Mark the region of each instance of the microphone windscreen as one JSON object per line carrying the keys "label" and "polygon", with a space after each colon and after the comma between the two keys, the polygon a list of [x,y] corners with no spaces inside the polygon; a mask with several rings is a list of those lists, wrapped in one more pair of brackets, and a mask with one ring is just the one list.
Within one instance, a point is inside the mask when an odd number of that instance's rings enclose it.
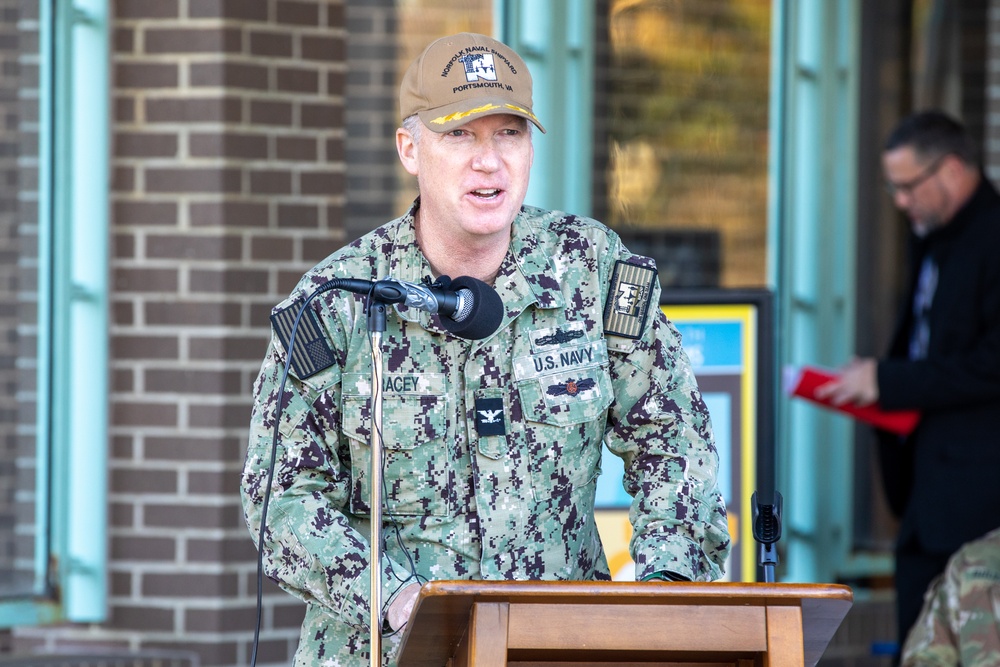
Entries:
{"label": "microphone windscreen", "polygon": [[441,317],[442,326],[451,333],[460,337],[473,340],[483,339],[493,334],[499,326],[503,318],[504,308],[502,301],[494,288],[484,282],[468,276],[462,276],[452,281],[449,287],[452,291],[468,290],[472,295],[472,309],[468,316],[461,321],[457,321],[449,317]]}

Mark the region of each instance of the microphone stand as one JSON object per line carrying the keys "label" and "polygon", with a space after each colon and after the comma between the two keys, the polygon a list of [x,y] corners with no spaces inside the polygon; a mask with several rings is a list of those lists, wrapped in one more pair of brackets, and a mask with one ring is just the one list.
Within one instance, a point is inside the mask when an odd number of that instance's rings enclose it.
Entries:
{"label": "microphone stand", "polygon": [[371,367],[372,389],[371,401],[370,466],[370,492],[369,496],[370,512],[370,667],[381,667],[382,659],[381,637],[382,617],[381,563],[382,557],[382,502],[381,474],[383,397],[381,375],[383,361],[382,336],[386,329],[386,304],[369,297],[367,325],[369,334],[372,363]]}
{"label": "microphone stand", "polygon": [[[369,284],[335,280],[331,286],[357,292],[361,289],[367,289],[367,323],[371,355],[371,378],[370,489],[370,667],[382,667],[382,600],[381,575],[382,549],[382,453],[383,389],[381,378],[383,363],[382,336],[386,330],[387,305],[393,303],[405,303],[430,312],[437,312],[438,301],[430,291],[432,287],[441,287],[441,282],[452,283],[443,275],[437,283],[423,285],[420,293],[413,295],[393,284],[377,289],[380,283]],[[450,332],[463,337],[478,338],[491,334],[500,323],[502,316],[502,304],[496,292],[480,281],[469,278],[458,278],[454,284],[470,293],[468,298],[486,298],[486,311],[482,315],[494,328],[466,329],[460,332],[447,327]],[[485,294],[478,289],[478,283],[490,291]],[[410,298],[416,299],[419,303],[411,303]],[[470,316],[475,314],[476,309],[474,305]]]}
{"label": "microphone stand", "polygon": [[[369,336],[371,357],[371,415],[369,489],[370,522],[370,667],[382,667],[382,601],[381,574],[382,550],[382,455],[383,389],[381,379],[383,364],[382,336],[386,330],[387,316],[387,304],[405,303],[429,312],[438,312],[439,298],[451,299],[450,308],[454,309],[462,306],[461,292],[467,292],[469,299],[485,298],[486,308],[477,324],[487,322],[486,326],[453,329],[446,326],[449,332],[462,337],[477,339],[492,334],[499,325],[503,315],[502,304],[495,290],[481,281],[466,277],[459,278],[454,283],[458,291],[439,295],[432,292],[432,288],[445,290],[452,282],[447,276],[443,276],[433,283],[427,277],[422,285],[411,285],[390,280],[374,282],[348,279],[331,279],[319,287],[313,295],[332,289],[343,289],[360,294],[366,294],[367,330]],[[470,300],[470,311],[455,323],[463,322],[478,311]],[[484,293],[479,286],[489,291]]]}
{"label": "microphone stand", "polygon": [[[774,583],[776,567],[779,561],[776,545],[781,536],[782,508],[783,500],[775,485],[775,430],[773,406],[768,401],[764,410],[758,409],[757,440],[760,444],[757,465],[758,490],[751,495],[752,530],[755,541],[760,545],[759,560],[765,583]],[[774,397],[774,337],[772,333],[772,300],[769,291],[759,302],[758,362],[760,370],[760,396],[765,397]]]}
{"label": "microphone stand", "polygon": [[780,493],[772,490],[773,495],[769,502],[759,500],[757,491],[753,493],[751,499],[751,506],[753,521],[752,530],[755,540],[760,544],[759,563],[763,571],[765,583],[775,583],[775,570],[779,560],[776,545],[781,536],[782,497]]}

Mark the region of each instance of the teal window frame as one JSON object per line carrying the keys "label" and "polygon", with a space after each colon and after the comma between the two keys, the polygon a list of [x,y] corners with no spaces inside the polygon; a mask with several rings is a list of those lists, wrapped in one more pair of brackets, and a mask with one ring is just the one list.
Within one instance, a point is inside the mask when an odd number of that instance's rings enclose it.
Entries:
{"label": "teal window frame", "polygon": [[38,310],[34,592],[30,597],[0,599],[0,627],[30,626],[58,622],[100,622],[107,616],[108,343],[110,102],[108,0],[44,0],[39,3]]}
{"label": "teal window frame", "polygon": [[[770,281],[778,293],[779,365],[795,367],[809,363],[836,368],[853,354],[856,310],[857,186],[861,0],[773,0],[773,23],[769,238]],[[778,488],[784,494],[783,540],[785,547],[785,579],[793,581],[834,581],[874,575],[889,575],[892,570],[890,553],[859,553],[853,549],[852,503],[854,498],[853,421],[804,403],[782,398],[778,399]]]}
{"label": "teal window frame", "polygon": [[493,5],[496,37],[513,48],[526,62],[533,78],[533,110],[546,130],[546,134],[536,133],[534,143],[534,161],[525,203],[548,209],[568,211],[580,215],[591,215],[593,202],[591,189],[593,120],[593,94],[592,87],[594,68],[593,39],[595,0],[496,0]]}

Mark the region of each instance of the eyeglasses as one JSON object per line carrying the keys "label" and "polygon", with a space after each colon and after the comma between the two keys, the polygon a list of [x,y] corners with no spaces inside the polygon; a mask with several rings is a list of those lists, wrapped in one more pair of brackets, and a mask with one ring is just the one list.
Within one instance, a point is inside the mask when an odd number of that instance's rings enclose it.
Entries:
{"label": "eyeglasses", "polygon": [[886,182],[885,187],[886,192],[893,198],[898,194],[912,195],[914,190],[931,177],[938,171],[941,165],[948,154],[943,154],[935,160],[917,176],[909,181],[896,183],[889,181]]}

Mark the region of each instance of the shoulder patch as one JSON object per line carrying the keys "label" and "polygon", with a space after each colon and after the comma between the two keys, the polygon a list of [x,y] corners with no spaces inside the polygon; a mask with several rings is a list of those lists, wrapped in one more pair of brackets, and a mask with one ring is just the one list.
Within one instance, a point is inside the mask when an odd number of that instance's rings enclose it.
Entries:
{"label": "shoulder patch", "polygon": [[635,340],[640,337],[644,328],[651,304],[654,283],[657,279],[657,271],[652,268],[617,260],[613,273],[604,312],[604,325],[605,333]]}
{"label": "shoulder patch", "polygon": [[[291,360],[291,371],[298,379],[305,379],[331,366],[334,362],[333,353],[325,337],[317,314],[313,309],[306,307],[300,318],[295,334],[294,349],[290,350]],[[303,299],[299,299],[284,308],[274,311],[270,318],[273,327],[287,352],[290,348],[290,341],[296,318],[303,307]]]}

